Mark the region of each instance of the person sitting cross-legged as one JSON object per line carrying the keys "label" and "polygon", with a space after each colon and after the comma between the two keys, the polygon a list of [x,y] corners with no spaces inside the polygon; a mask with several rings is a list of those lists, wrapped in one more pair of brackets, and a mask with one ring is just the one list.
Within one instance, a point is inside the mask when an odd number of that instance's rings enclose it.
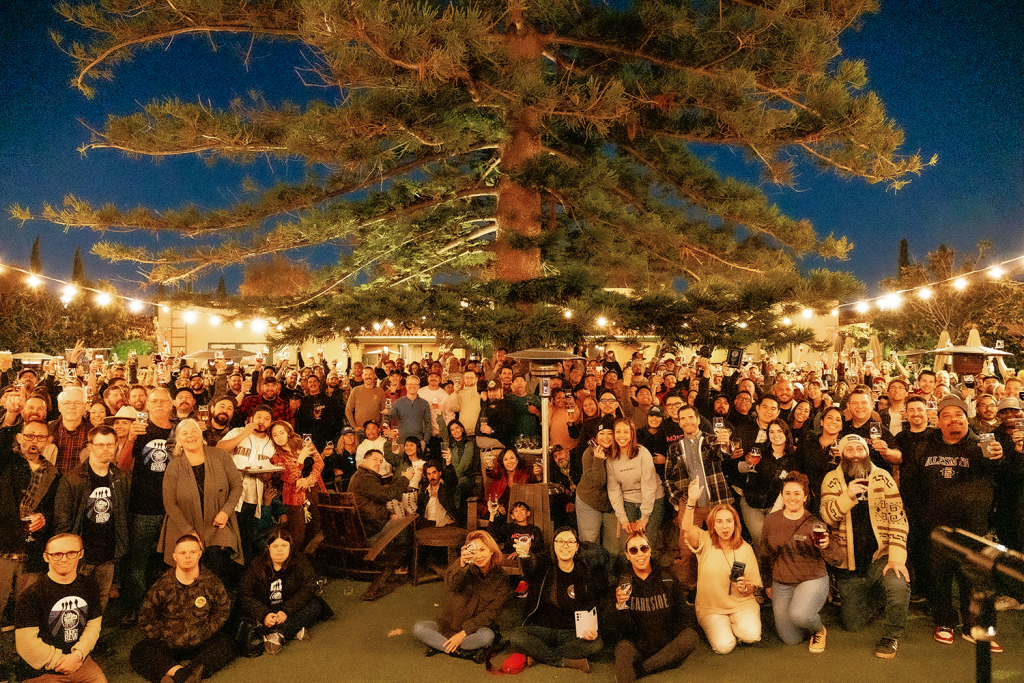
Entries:
{"label": "person sitting cross-legged", "polygon": [[144,599],[138,618],[138,624],[146,638],[134,646],[130,655],[130,663],[135,672],[152,683],[196,683],[203,678],[208,678],[231,662],[236,655],[232,641],[223,629],[230,613],[230,602],[223,584],[211,571],[200,565],[202,546],[197,536],[189,534],[179,538],[175,544],[173,557],[175,564],[150,589]]}

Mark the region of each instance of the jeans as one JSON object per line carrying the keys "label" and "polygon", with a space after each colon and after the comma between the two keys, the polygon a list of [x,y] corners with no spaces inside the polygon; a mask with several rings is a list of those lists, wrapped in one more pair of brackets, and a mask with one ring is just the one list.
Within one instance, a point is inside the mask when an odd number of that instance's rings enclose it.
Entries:
{"label": "jeans", "polygon": [[885,597],[883,628],[882,637],[896,639],[902,636],[907,618],[910,598],[910,583],[892,571],[883,576],[882,571],[888,561],[887,557],[882,557],[865,569],[852,572],[844,569],[836,569],[836,578],[842,604],[841,609],[844,629],[855,632],[861,630],[877,611],[876,605],[868,602],[872,591],[880,587],[884,591]]}
{"label": "jeans", "polygon": [[124,604],[131,610],[138,609],[151,582],[150,577],[156,574],[154,570],[155,558],[162,564],[162,559],[157,552],[157,546],[164,518],[164,515],[151,515],[131,514],[129,531],[131,541],[126,555],[122,561],[123,579],[122,594]]}
{"label": "jeans", "polygon": [[[430,647],[443,652],[447,638],[438,631],[437,623],[433,621],[420,621],[415,624],[413,630],[415,637]],[[477,650],[490,645],[495,640],[495,633],[490,628],[482,627],[472,633],[467,635],[460,645],[461,649],[465,651]]]}
{"label": "jeans", "polygon": [[189,663],[175,676],[179,680],[185,679],[198,665],[203,665],[203,677],[208,678],[231,662],[236,656],[234,645],[224,630],[220,630],[198,645],[184,648],[172,648],[160,639],[144,639],[136,644],[132,649],[129,657],[132,668],[141,676],[152,683],[159,683],[170,669],[189,659]]}
{"label": "jeans", "polygon": [[563,659],[581,659],[591,657],[604,647],[600,636],[591,642],[577,637],[574,629],[556,629],[533,625],[526,625],[508,634],[513,650],[525,654],[538,662],[554,666],[560,666]]}
{"label": "jeans", "polygon": [[[655,500],[654,507],[648,521],[646,533],[649,542],[652,547],[657,547],[658,538],[660,530],[665,514],[666,499],[662,497]],[[639,520],[641,516],[640,509],[640,504],[623,501],[624,508],[628,519],[632,522]],[[626,535],[623,531],[619,534],[616,553],[623,553],[625,549],[625,543]]]}
{"label": "jeans", "polygon": [[101,612],[105,611],[109,597],[110,590],[113,582],[114,568],[114,561],[110,561],[99,564],[81,564],[78,568],[77,573],[82,576],[91,577],[99,595]]}
{"label": "jeans", "polygon": [[620,550],[620,541],[617,535],[619,524],[614,514],[602,512],[589,506],[577,496],[575,506],[579,532],[579,540],[600,543],[614,557]]}
{"label": "jeans", "polygon": [[639,676],[647,675],[677,666],[691,654],[696,646],[698,638],[694,629],[685,628],[671,641],[660,650],[647,657],[631,640],[622,640],[616,645],[614,653],[615,658],[614,671],[617,683],[631,683]]}
{"label": "jeans", "polygon": [[820,612],[827,598],[829,589],[829,580],[827,575],[819,578],[805,581],[794,585],[775,583],[772,587],[772,603],[777,631],[781,639],[788,645],[800,644],[806,635],[820,632],[822,626]]}
{"label": "jeans", "polygon": [[756,556],[760,559],[762,555],[762,549],[761,545],[763,533],[764,517],[771,512],[771,508],[754,508],[748,505],[745,496],[741,500],[740,509],[743,523],[750,535],[751,541],[751,546],[754,551]]}
{"label": "jeans", "polygon": [[320,598],[314,596],[299,608],[287,614],[286,622],[265,630],[269,632],[277,632],[282,634],[286,641],[293,639],[299,631],[306,627],[311,626],[321,619],[324,605]]}

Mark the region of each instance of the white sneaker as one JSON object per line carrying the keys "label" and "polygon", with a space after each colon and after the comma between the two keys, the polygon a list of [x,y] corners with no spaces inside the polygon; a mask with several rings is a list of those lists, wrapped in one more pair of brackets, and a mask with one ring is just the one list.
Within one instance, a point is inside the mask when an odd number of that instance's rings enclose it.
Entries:
{"label": "white sneaker", "polygon": [[273,655],[278,653],[281,651],[284,641],[284,637],[279,633],[274,632],[264,636],[265,653]]}
{"label": "white sneaker", "polygon": [[303,627],[294,637],[295,640],[300,641],[308,641],[312,639],[311,633],[307,631],[306,627]]}

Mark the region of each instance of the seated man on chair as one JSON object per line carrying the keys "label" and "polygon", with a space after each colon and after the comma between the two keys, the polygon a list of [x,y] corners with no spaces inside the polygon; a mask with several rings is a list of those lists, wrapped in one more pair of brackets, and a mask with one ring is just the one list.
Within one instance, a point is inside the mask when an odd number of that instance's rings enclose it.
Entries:
{"label": "seated man on chair", "polygon": [[438,527],[455,525],[461,517],[460,512],[455,506],[455,490],[458,480],[455,470],[450,464],[444,465],[439,460],[428,460],[423,467],[423,475],[427,481],[427,485],[419,489],[417,504],[417,512],[422,520],[422,526],[434,526]]}
{"label": "seated man on chair", "polygon": [[420,482],[421,471],[411,466],[400,476],[396,476],[389,485],[384,484],[379,470],[384,459],[383,453],[376,449],[370,449],[360,462],[357,471],[351,478],[347,491],[353,494],[368,541],[372,545],[379,539],[387,522],[391,516],[386,506],[389,501],[396,500],[410,487],[417,488]]}

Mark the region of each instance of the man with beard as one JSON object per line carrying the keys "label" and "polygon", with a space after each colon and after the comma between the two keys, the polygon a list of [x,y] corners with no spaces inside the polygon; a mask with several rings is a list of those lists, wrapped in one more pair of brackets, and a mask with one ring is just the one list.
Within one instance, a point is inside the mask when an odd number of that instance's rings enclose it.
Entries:
{"label": "man with beard", "polygon": [[423,468],[423,475],[426,479],[426,485],[420,488],[417,498],[417,512],[425,522],[429,522],[428,526],[443,526],[454,525],[461,516],[455,506],[455,490],[458,478],[450,463],[446,465],[441,460],[427,460]]}
{"label": "man with beard", "polygon": [[205,440],[210,444],[218,443],[227,433],[231,429],[236,406],[236,402],[232,396],[228,395],[220,398],[215,401],[210,413],[210,417],[203,426]]}
{"label": "man with beard", "polygon": [[[131,542],[125,567],[122,594],[126,623],[132,622],[152,578],[157,575],[160,565],[160,557],[156,550],[165,513],[163,502],[163,478],[173,450],[173,427],[170,416],[172,403],[169,390],[159,387],[152,391],[147,402],[148,422],[134,421],[129,429],[129,436],[118,464],[121,469],[132,472],[132,484],[129,497],[129,535]],[[189,392],[181,391],[178,396]]]}
{"label": "man with beard", "polygon": [[137,411],[141,411],[145,410],[149,395],[149,390],[140,385],[133,385],[128,392],[128,404]]}
{"label": "man with beard", "polygon": [[821,518],[828,525],[832,540],[844,550],[844,560],[836,569],[835,576],[841,599],[842,620],[845,630],[856,632],[864,627],[877,609],[872,597],[875,588],[881,587],[885,599],[882,636],[875,647],[875,656],[889,660],[896,656],[907,618],[910,594],[909,574],[906,567],[909,525],[900,493],[891,474],[870,462],[868,442],[860,436],[850,434],[839,440],[840,466],[825,476],[822,488]]}
{"label": "man with beard", "polygon": [[901,376],[890,380],[886,393],[889,400],[889,408],[880,412],[883,427],[887,428],[893,434],[898,436],[907,427],[905,423],[908,418],[906,417],[907,407],[908,387],[906,381]]}
{"label": "man with beard", "polygon": [[100,603],[100,611],[105,609],[113,579],[115,563],[124,556],[128,548],[128,506],[129,484],[128,475],[113,464],[116,453],[116,433],[108,425],[99,425],[89,432],[89,459],[60,479],[55,505],[55,531],[59,534],[69,533],[81,536],[86,552],[78,571],[81,575],[90,577],[95,581]]}
{"label": "man with beard", "polygon": [[384,405],[384,390],[376,385],[376,376],[372,368],[365,368],[363,372],[361,385],[353,387],[350,391],[345,410],[345,414],[349,425],[355,428],[369,420],[380,421]]}
{"label": "man with beard", "polygon": [[24,423],[36,420],[45,422],[47,413],[46,401],[38,395],[29,395],[28,398],[23,398],[20,392],[12,390],[5,395],[5,414],[0,429],[0,433],[8,429],[12,435],[18,431]]}
{"label": "man with beard", "polygon": [[[355,462],[357,467],[360,465],[367,452],[371,450],[378,450],[383,453],[385,444],[387,437],[383,434],[380,426],[374,420],[369,420],[362,425],[365,437],[359,444],[356,451]],[[385,459],[383,459],[378,473],[383,478],[391,476],[393,469],[390,463]]]}
{"label": "man with beard", "polygon": [[242,473],[243,493],[236,508],[239,531],[243,547],[243,557],[255,557],[259,554],[254,547],[257,522],[261,516],[264,486],[272,478],[269,473],[254,474],[246,469],[266,467],[275,453],[275,447],[269,435],[270,424],[275,420],[268,406],[258,406],[244,427],[232,429],[216,446],[232,454],[235,465]]}
{"label": "man with beard", "polygon": [[917,381],[917,387],[916,395],[920,395],[927,401],[937,400],[934,393],[938,382],[936,373],[929,370],[923,370],[918,374]]}
{"label": "man with beard", "polygon": [[294,423],[294,414],[287,400],[282,399],[279,394],[281,388],[277,378],[272,375],[264,378],[260,393],[247,396],[239,407],[238,412],[248,421],[261,406],[266,406],[270,410],[273,420],[282,420],[290,423]]}
{"label": "man with beard", "polygon": [[[996,485],[1003,465],[1003,450],[999,441],[992,441],[983,449],[977,435],[968,430],[967,405],[958,397],[949,394],[938,403],[939,428],[920,444],[915,454],[902,467],[903,492],[908,501],[913,532],[930,541],[931,531],[940,526],[947,526],[983,536],[988,532]],[[974,620],[968,608],[975,587],[972,578],[963,571],[957,559],[944,553],[936,557],[930,550],[934,544],[930,543],[926,558],[932,558],[930,577],[925,577],[924,585],[930,588],[929,602],[935,622],[934,639],[941,644],[952,645],[955,639],[955,626],[963,620],[963,638],[972,641],[970,630]],[[960,612],[953,603],[953,583],[959,584]],[[993,641],[990,645],[993,653],[1002,652],[1001,647]]]}
{"label": "man with beard", "polygon": [[124,392],[120,386],[109,386],[103,393],[103,399],[107,410],[108,416],[116,414],[117,410],[128,403]]}
{"label": "man with beard", "polygon": [[296,431],[301,434],[310,434],[314,444],[319,451],[323,450],[327,442],[334,437],[341,423],[342,415],[334,412],[334,405],[321,391],[321,379],[316,375],[311,375],[306,379],[307,394],[301,398],[300,405],[295,414],[295,421]]}
{"label": "man with beard", "polygon": [[[51,440],[46,423],[40,420],[29,420],[23,424],[19,434],[5,433],[0,436],[0,613],[5,609],[13,587],[16,598],[29,586],[35,582],[45,567],[41,552],[52,532],[54,503],[59,475],[55,467],[40,455]],[[20,454],[13,449],[15,439],[20,446]],[[25,522],[29,527],[26,535]]]}
{"label": "man with beard", "polygon": [[874,437],[871,433],[872,407],[872,399],[870,391],[866,386],[861,385],[856,387],[851,391],[847,405],[851,417],[844,425],[842,435],[855,434],[870,442],[871,449],[870,453],[873,463],[891,473],[894,465],[898,465],[902,460],[902,453],[896,446],[896,442],[891,432],[879,424],[880,431],[878,436]]}
{"label": "man with beard", "polygon": [[188,389],[177,391],[177,393],[174,397],[174,412],[171,417],[172,421],[176,423],[186,419],[196,419],[195,412],[197,403],[195,395]]}

